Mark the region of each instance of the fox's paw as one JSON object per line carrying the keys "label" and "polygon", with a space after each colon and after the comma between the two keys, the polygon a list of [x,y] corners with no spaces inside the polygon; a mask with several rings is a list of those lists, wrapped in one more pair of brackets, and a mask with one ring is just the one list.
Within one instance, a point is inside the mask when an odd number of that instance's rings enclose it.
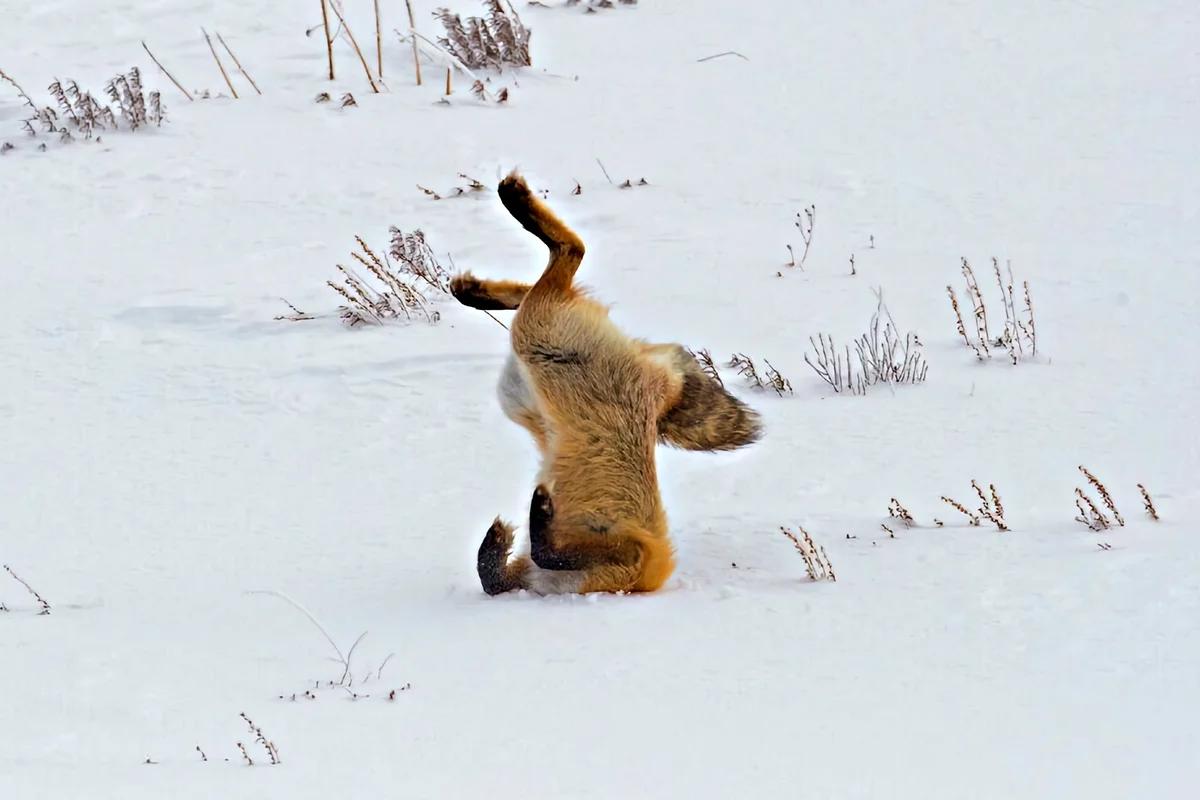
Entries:
{"label": "fox's paw", "polygon": [[513,526],[497,517],[485,535],[479,549],[477,559],[477,573],[484,591],[490,595],[500,594],[517,588],[518,584],[508,563],[513,543]]}
{"label": "fox's paw", "polygon": [[498,297],[489,287],[488,282],[475,277],[469,271],[453,276],[450,280],[450,292],[460,303],[471,308],[488,311],[511,310],[517,306],[508,304],[503,297]]}
{"label": "fox's paw", "polygon": [[500,517],[496,517],[486,534],[481,545],[481,551],[485,548],[492,552],[499,553],[506,559],[511,552],[514,540],[514,526],[504,521]]}

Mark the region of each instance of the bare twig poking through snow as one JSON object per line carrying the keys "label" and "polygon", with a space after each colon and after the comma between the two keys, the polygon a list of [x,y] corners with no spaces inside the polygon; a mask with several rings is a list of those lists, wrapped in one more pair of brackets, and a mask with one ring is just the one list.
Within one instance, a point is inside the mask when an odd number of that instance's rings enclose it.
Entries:
{"label": "bare twig poking through snow", "polygon": [[23,579],[19,576],[7,565],[3,565],[3,569],[13,578],[24,586],[27,590],[36,600],[41,608],[39,615],[49,615],[51,611],[51,607],[47,601]]}
{"label": "bare twig poking through snow", "polygon": [[1147,512],[1154,521],[1159,521],[1159,516],[1148,492],[1143,484],[1139,483],[1137,486],[1142,496],[1145,511]]}
{"label": "bare twig poking through snow", "polygon": [[268,755],[271,765],[277,765],[281,763],[276,746],[273,741],[269,741],[263,734],[261,728],[254,723],[243,711],[240,716],[248,725],[251,732],[255,734],[255,741],[262,746]]}
{"label": "bare twig poking through snow", "polygon": [[836,583],[836,576],[824,548],[816,546],[806,530],[801,526],[796,526],[802,537],[798,537],[786,527],[781,526],[780,530],[792,543],[803,559],[808,577],[813,581],[829,580]]}
{"label": "bare twig poking through snow", "polygon": [[153,54],[143,40],[141,43],[146,52],[155,64],[182,93],[191,101],[195,99],[166,69]]}
{"label": "bare twig poking through snow", "polygon": [[696,59],[697,63],[703,62],[727,56],[735,56],[744,60],[749,60],[747,57],[735,51],[727,51],[720,53]]}
{"label": "bare twig poking through snow", "polygon": [[[315,616],[300,604],[282,592],[271,590],[250,590],[246,594],[261,594],[275,596],[287,602],[306,616],[309,620],[323,635],[337,655],[339,661],[344,667],[343,675],[337,683],[330,682],[330,685],[349,685],[353,683],[353,676],[351,672],[351,660],[354,650],[367,632],[365,631],[355,640],[348,654],[344,655],[325,628],[315,617]],[[349,684],[345,683],[349,678]]]}
{"label": "bare twig poking through snow", "polygon": [[437,9],[433,14],[443,25],[446,35],[437,39],[440,47],[470,69],[490,69],[502,70],[504,66],[531,66],[529,47],[531,31],[523,25],[518,14],[509,4],[507,11],[499,0],[482,0],[487,12],[486,18],[468,17],[465,21],[444,7]]}
{"label": "bare twig poking through snow", "polygon": [[257,94],[261,95],[262,93],[258,86],[242,65],[239,60],[223,39],[219,32],[215,32],[216,37],[233,61],[236,67],[247,80],[255,90]]}
{"label": "bare twig poking through snow", "polygon": [[869,387],[882,383],[894,390],[895,385],[923,383],[927,375],[928,367],[919,351],[920,343],[916,334],[910,332],[901,340],[891,315],[883,301],[882,292],[876,289],[877,309],[872,315],[869,330],[854,342],[854,353],[848,345],[840,353],[831,336],[819,333],[816,339],[809,338],[814,350],[813,358],[805,354],[805,361],[819,377],[838,393],[864,395]]}
{"label": "bare twig poking through snow", "polygon": [[327,48],[329,80],[333,81],[335,77],[334,60],[332,46],[332,37],[329,25],[328,12],[328,0],[321,0],[321,4],[322,20]]}
{"label": "bare twig poking through snow", "polygon": [[800,230],[804,244],[804,248],[798,261],[791,245],[786,245],[792,260],[784,266],[791,267],[799,267],[802,271],[812,241],[815,218],[815,204],[804,209],[802,218],[799,212],[796,216],[795,226]]}
{"label": "bare twig poking through snow", "polygon": [[372,73],[366,59],[340,9],[337,0],[329,0],[329,7],[332,8],[339,21],[341,27],[345,32],[350,43],[355,52],[358,56],[373,92],[379,93],[380,90]]}
{"label": "bare twig poking through snow", "polygon": [[971,337],[964,322],[959,302],[952,286],[946,287],[955,315],[958,333],[981,361],[992,358],[992,348],[1003,349],[1013,365],[1027,356],[1037,357],[1036,329],[1028,281],[1023,282],[1024,298],[1023,315],[1018,313],[1011,264],[1007,265],[1007,283],[996,258],[992,259],[993,270],[999,289],[1005,316],[1002,332],[994,336],[990,330],[985,301],[974,272],[967,259],[963,257],[961,261],[961,269],[971,303],[976,338]]}
{"label": "bare twig poking through snow", "polygon": [[239,99],[236,91],[216,51],[210,36],[202,26],[201,31],[205,38],[211,53],[219,68],[221,74],[234,99]]}

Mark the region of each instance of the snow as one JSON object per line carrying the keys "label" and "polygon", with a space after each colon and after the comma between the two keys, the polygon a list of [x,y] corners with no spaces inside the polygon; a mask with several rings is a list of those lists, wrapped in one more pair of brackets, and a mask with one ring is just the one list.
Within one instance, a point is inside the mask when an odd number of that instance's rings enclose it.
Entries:
{"label": "snow", "polygon": [[[385,93],[373,96],[348,44],[337,42],[338,80],[328,82],[318,3],[52,0],[10,8],[0,32],[0,67],[43,105],[55,76],[93,90],[135,63],[169,108],[163,128],[38,149],[19,127],[25,111],[11,86],[0,83],[0,160],[5,287],[0,306],[0,559],[51,604],[48,616],[19,582],[0,572],[0,792],[8,798],[517,797],[1091,798],[1184,797],[1198,782],[1200,495],[1200,381],[1193,340],[1200,293],[1200,161],[1197,156],[1200,7],[1187,2],[733,2],[654,0],[598,12],[517,6],[532,33],[533,68],[490,76],[511,93],[504,106],[475,101],[458,75],[450,105],[439,104],[445,69],[428,61],[415,87],[403,3],[383,2]],[[470,175],[491,186],[515,165],[588,243],[581,275],[630,334],[769,361],[791,380],[794,395],[755,391],[728,368],[722,377],[765,416],[764,441],[731,455],[660,451],[660,477],[680,566],[664,591],[650,596],[485,597],[474,571],[474,551],[495,514],[523,523],[537,462],[529,436],[502,416],[494,393],[508,339],[491,318],[434,296],[440,320],[346,329],[327,285],[362,238],[382,251],[391,225],[424,231],[437,252],[482,275],[532,280],[545,251],[504,213],[492,190],[432,201],[417,184],[443,193]],[[812,335],[859,336],[874,309],[878,287],[902,332],[918,331],[930,372],[924,384],[836,396],[803,362]],[[973,264],[997,325],[992,256],[1031,284],[1039,357],[979,363],[957,334],[945,287],[967,302],[959,263]],[[199,28],[223,35],[264,94],[233,75],[241,97],[187,101],[147,58],[141,40],[187,88],[228,94]],[[1109,487],[1127,524],[1098,534],[1072,519],[1082,463]],[[976,507],[971,479],[1000,490],[1011,531],[969,526],[940,496]],[[838,580],[813,583],[780,527],[802,525],[828,553]],[[818,213],[805,269],[784,267],[797,213],[814,203]],[[374,62],[372,3],[346,0],[346,17]],[[282,763],[273,767],[239,715],[245,712],[277,746]],[[895,496],[920,523],[908,530],[886,515]],[[433,2],[417,1],[418,30],[434,38]],[[347,678],[321,627],[345,654],[358,637]],[[1142,513],[1138,482],[1151,492],[1162,521]],[[283,298],[320,319],[289,323]],[[480,14],[479,3],[454,0],[453,11]]]}

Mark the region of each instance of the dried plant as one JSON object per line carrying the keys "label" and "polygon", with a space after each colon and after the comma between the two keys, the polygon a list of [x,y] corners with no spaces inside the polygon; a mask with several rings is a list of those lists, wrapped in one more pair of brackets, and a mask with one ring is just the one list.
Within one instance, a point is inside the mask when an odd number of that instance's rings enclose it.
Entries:
{"label": "dried plant", "polygon": [[882,383],[893,389],[897,385],[922,383],[927,377],[928,365],[919,351],[920,343],[917,334],[910,332],[901,340],[892,316],[884,303],[881,291],[876,290],[877,308],[872,315],[868,331],[854,341],[854,351],[847,345],[841,353],[835,345],[832,337],[820,333],[815,339],[811,337],[815,360],[805,353],[805,361],[821,379],[831,386],[836,393],[865,394],[869,387]]}
{"label": "dried plant", "polygon": [[687,351],[700,365],[704,373],[717,383],[720,387],[724,388],[724,383],[712,358],[710,352],[706,349],[702,349],[698,351],[693,351],[687,348]]}
{"label": "dried plant", "polygon": [[523,25],[517,13],[509,3],[507,11],[500,0],[482,0],[487,12],[485,17],[468,17],[465,21],[458,15],[445,8],[438,8],[433,14],[443,25],[446,35],[437,40],[438,45],[468,68],[502,70],[504,66],[526,67],[531,65],[529,46],[531,31]]}
{"label": "dried plant", "polygon": [[419,229],[409,233],[405,233],[393,225],[390,229],[391,239],[389,253],[390,258],[399,263],[398,271],[403,274],[411,275],[432,289],[442,293],[449,294],[450,273],[437,259],[433,251],[426,241],[424,233]]}
{"label": "dried plant", "polygon": [[1108,543],[1098,543],[1099,549],[1107,551],[1112,549],[1112,545]]}
{"label": "dried plant", "polygon": [[[339,21],[339,30],[344,31],[353,49],[358,56],[373,92],[379,93],[380,89],[372,73],[365,57],[341,11],[338,0],[329,0],[328,5],[333,10]],[[332,76],[332,55],[330,50],[330,67]],[[323,13],[325,7],[323,3]]]}
{"label": "dried plant", "polygon": [[946,496],[941,496],[941,500],[951,506],[964,515],[968,517],[970,526],[980,527],[981,523],[980,517],[971,512],[962,504]]}
{"label": "dried plant", "polygon": [[236,67],[252,86],[258,95],[263,94],[256,83],[241,64],[239,60],[224,40],[219,32],[215,32],[217,39],[233,61]]}
{"label": "dried plant", "polygon": [[806,530],[801,526],[796,526],[802,537],[798,537],[786,527],[780,527],[781,531],[792,543],[803,559],[808,577],[813,581],[829,580],[836,583],[836,576],[824,548],[816,546]]}
{"label": "dried plant", "polygon": [[979,509],[980,515],[995,524],[999,530],[1004,531],[1010,530],[1005,521],[1003,505],[994,484],[989,484],[990,497],[985,493],[976,481],[972,479],[971,484],[982,502]]}
{"label": "dried plant", "polygon": [[[99,131],[135,130],[152,125],[159,126],[166,120],[166,109],[157,90],[146,93],[142,87],[140,73],[137,67],[132,67],[127,74],[117,76],[106,85],[106,91],[111,103],[101,103],[91,92],[82,90],[74,80],[63,81],[56,78],[47,88],[57,107],[47,106],[39,109],[18,86],[18,91],[33,113],[22,122],[28,135],[35,136],[40,132],[56,135],[64,142],[73,141],[77,135],[87,140],[99,137]],[[8,76],[4,79],[16,86]]]}
{"label": "dried plant", "polygon": [[1112,514],[1119,526],[1124,526],[1124,521],[1113,500],[1106,487],[1091,473],[1082,465],[1079,465],[1078,468],[1086,477],[1088,481],[1100,496],[1104,504]]}
{"label": "dried plant", "polygon": [[[441,314],[431,309],[419,283],[443,293],[449,292],[449,271],[439,263],[420,230],[407,234],[392,226],[391,248],[382,260],[359,236],[355,237],[361,251],[350,255],[375,278],[373,284],[355,270],[340,263],[336,265],[342,276],[343,283],[326,282],[345,302],[339,309],[339,316],[351,327],[361,323],[382,324],[391,319],[412,319],[413,313],[420,312],[428,322],[438,322]],[[276,320],[299,321],[318,318],[300,310],[288,303],[294,314],[275,316]]]}
{"label": "dried plant", "polygon": [[224,65],[221,61],[210,37],[206,30],[202,26],[201,31],[207,43],[211,53],[218,66],[220,72],[234,99],[239,99],[236,91],[225,69]]}
{"label": "dried plant", "polygon": [[1007,283],[996,258],[992,259],[993,269],[1005,314],[1003,330],[994,337],[990,330],[985,300],[970,263],[964,256],[961,260],[961,269],[972,306],[972,314],[975,330],[975,339],[971,337],[965,324],[956,294],[952,286],[946,287],[955,315],[958,333],[981,361],[992,358],[992,348],[1004,349],[1013,366],[1026,357],[1026,345],[1029,349],[1028,356],[1036,357],[1037,351],[1036,329],[1028,281],[1023,281],[1024,297],[1024,316],[1018,313],[1011,264],[1007,264]]}
{"label": "dried plant", "polygon": [[1153,520],[1158,521],[1160,519],[1152,500],[1147,490],[1142,483],[1137,484],[1137,486],[1140,491],[1143,501],[1145,511],[1150,515]]}
{"label": "dried plant", "polygon": [[263,734],[261,728],[254,723],[243,711],[240,716],[247,724],[251,732],[255,734],[257,743],[261,745],[267,753],[271,764],[276,765],[281,763],[277,749],[273,741],[269,741]]}
{"label": "dried plant", "polygon": [[467,182],[465,186],[454,186],[444,194],[438,192],[417,184],[416,188],[420,191],[434,200],[439,200],[447,198],[460,197],[468,194],[489,191],[489,187],[483,183],[463,173],[458,173],[457,176]]}
{"label": "dried plant", "polygon": [[791,244],[786,245],[792,260],[784,266],[791,267],[798,267],[803,270],[812,239],[816,213],[815,204],[805,207],[802,215],[798,212],[794,224],[800,232],[804,243],[804,247],[798,262]]}
{"label": "dried plant", "polygon": [[889,517],[900,519],[907,529],[914,526],[915,522],[913,518],[906,508],[902,506],[898,500],[893,497],[889,503],[888,509]]}
{"label": "dried plant", "polygon": [[1111,528],[1111,522],[1106,515],[1102,513],[1092,499],[1081,489],[1077,487],[1075,491],[1075,504],[1080,514],[1074,519],[1094,531],[1105,530]]}
{"label": "dried plant", "polygon": [[[759,375],[756,365],[751,358],[741,353],[735,353],[730,360],[727,366],[737,369],[740,375],[746,379],[753,388],[760,389],[772,388],[781,397],[785,392],[792,395],[793,391],[789,380],[785,377],[764,358],[763,362],[768,367],[764,377]],[[712,368],[715,374],[715,364]]]}
{"label": "dried plant", "polygon": [[41,608],[38,615],[49,615],[51,611],[51,606],[32,586],[19,576],[7,565],[3,565],[3,569],[14,579],[23,585],[26,589],[36,600]]}

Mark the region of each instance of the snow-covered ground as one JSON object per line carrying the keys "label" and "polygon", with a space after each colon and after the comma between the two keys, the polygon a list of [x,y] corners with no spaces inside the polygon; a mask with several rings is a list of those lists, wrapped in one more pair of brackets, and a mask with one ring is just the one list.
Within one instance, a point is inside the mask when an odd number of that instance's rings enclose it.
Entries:
{"label": "snow-covered ground", "polygon": [[[5,798],[1017,798],[1188,798],[1200,782],[1200,423],[1195,331],[1200,293],[1200,8],[1189,2],[650,0],[602,11],[517,6],[532,33],[533,68],[490,76],[505,105],[475,101],[461,75],[446,106],[443,68],[428,60],[415,86],[403,2],[383,2],[385,93],[373,94],[348,43],[337,41],[337,81],[327,77],[318,2],[44,0],[8,8],[0,32],[0,67],[43,106],[55,76],[94,91],[135,63],[169,108],[164,127],[70,144],[23,134],[20,96],[0,82],[0,175],[4,289],[0,310],[0,559],[50,603],[49,616],[17,580],[0,578],[0,793]],[[440,321],[345,328],[327,282],[363,240],[385,251],[390,226],[423,230],[441,259],[486,276],[533,279],[546,253],[503,211],[492,188],[517,165],[589,246],[581,274],[630,334],[768,361],[791,381],[793,395],[754,390],[731,368],[722,377],[765,416],[767,436],[751,449],[722,455],[660,451],[660,476],[680,566],[655,596],[485,597],[474,572],[474,553],[493,516],[524,520],[537,461],[528,435],[503,417],[493,392],[508,342],[497,322],[430,291]],[[918,333],[929,375],[923,384],[837,396],[804,364],[810,335],[860,336],[875,307],[879,288],[899,328]],[[996,333],[1003,318],[991,257],[1031,287],[1039,354],[980,363],[958,334],[945,286],[953,285],[973,333],[961,257],[975,266]],[[147,58],[142,39],[186,89],[228,94],[199,28],[221,33],[263,93],[231,74],[241,97],[188,101]],[[1108,486],[1127,524],[1097,534],[1073,519],[1082,463]],[[1011,531],[969,526],[940,496],[978,507],[971,480],[998,487]],[[779,526],[802,526],[827,550],[838,580],[813,583]],[[346,0],[347,20],[374,65],[373,4]],[[804,248],[795,215],[817,206],[805,268],[783,266]],[[459,172],[490,189],[435,201],[420,191],[466,185]],[[274,742],[282,763],[273,767],[240,713]],[[437,37],[432,1],[417,0],[418,30]],[[917,519],[909,530],[886,513],[894,497]],[[1152,493],[1161,522],[1143,513],[1138,482]],[[346,673],[320,626],[345,654],[362,632]],[[283,298],[319,319],[289,323]],[[482,13],[476,0],[452,0],[461,15]]]}

